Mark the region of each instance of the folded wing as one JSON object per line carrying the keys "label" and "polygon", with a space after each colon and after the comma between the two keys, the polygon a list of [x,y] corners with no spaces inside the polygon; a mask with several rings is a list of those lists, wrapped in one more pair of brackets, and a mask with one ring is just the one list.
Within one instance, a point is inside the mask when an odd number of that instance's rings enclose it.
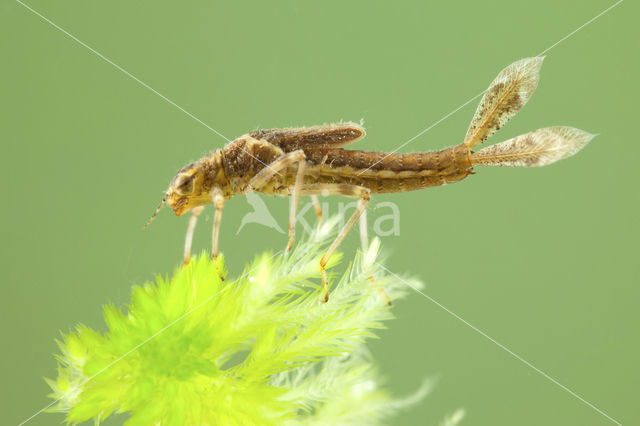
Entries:
{"label": "folded wing", "polygon": [[363,127],[355,123],[350,122],[324,125],[308,127],[271,129],[254,131],[248,135],[257,139],[264,139],[271,143],[279,146],[286,152],[298,149],[307,148],[337,147],[346,145],[354,142],[364,137],[366,133]]}

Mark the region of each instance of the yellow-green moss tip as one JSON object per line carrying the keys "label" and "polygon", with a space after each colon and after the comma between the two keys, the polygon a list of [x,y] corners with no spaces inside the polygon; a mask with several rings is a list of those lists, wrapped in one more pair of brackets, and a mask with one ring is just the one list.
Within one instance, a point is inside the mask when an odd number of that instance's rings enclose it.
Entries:
{"label": "yellow-green moss tip", "polygon": [[377,263],[379,243],[375,240],[367,254],[357,256],[341,278],[333,277],[330,303],[321,304],[318,262],[326,247],[328,228],[286,255],[263,254],[257,257],[236,280],[220,281],[215,267],[205,254],[195,259],[186,268],[178,268],[171,279],[158,277],[155,282],[133,288],[131,303],[125,313],[112,306],[106,306],[103,313],[109,330],[103,335],[81,325],[65,336],[60,345],[58,379],[47,381],[53,390],[51,397],[59,401],[50,411],[65,412],[69,424],[92,419],[98,423],[117,411],[130,413],[126,425],[244,424],[277,425],[302,422],[312,424],[377,424],[403,404],[380,388],[378,374],[363,343],[393,315],[367,277],[373,276],[394,302],[404,294],[407,287],[385,274]]}

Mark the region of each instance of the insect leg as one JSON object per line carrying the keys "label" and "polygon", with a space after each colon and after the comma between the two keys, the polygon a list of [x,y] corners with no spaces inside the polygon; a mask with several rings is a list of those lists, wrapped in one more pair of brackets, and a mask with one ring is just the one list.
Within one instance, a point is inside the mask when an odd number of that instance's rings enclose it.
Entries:
{"label": "insect leg", "polygon": [[[366,218],[366,210],[364,210],[359,220],[360,224],[360,231],[361,243],[363,252],[365,252],[368,248],[367,219]],[[380,286],[376,286],[376,289],[379,293],[389,308],[391,304],[390,299],[384,290]],[[368,279],[373,285],[376,285],[375,280],[373,276],[369,276]]]}
{"label": "insect leg", "polygon": [[368,244],[367,221],[367,214],[366,210],[364,210],[361,215],[359,220],[360,234],[362,251],[365,252],[368,248]]}
{"label": "insect leg", "polygon": [[224,281],[224,277],[222,275],[217,263],[218,251],[218,239],[223,206],[224,204],[224,198],[220,189],[215,187],[212,191],[212,200],[216,210],[215,212],[213,228],[212,235],[212,250],[211,255],[217,272],[221,280]]}
{"label": "insect leg", "polygon": [[[377,286],[376,287],[376,289],[383,299],[387,305],[387,306],[391,307],[392,305],[391,301],[387,294],[386,293],[381,287]],[[371,284],[376,285],[374,277],[373,276],[369,276],[368,278],[371,283]]]}
{"label": "insect leg", "polygon": [[305,156],[303,150],[298,151],[298,168],[294,187],[293,198],[290,203],[290,213],[288,229],[289,233],[289,238],[287,247],[287,251],[291,250],[293,246],[295,238],[295,223],[296,215],[300,194],[300,190],[303,184],[305,160]]}
{"label": "insect leg", "polygon": [[184,253],[184,266],[188,265],[190,261],[192,244],[194,232],[196,225],[198,217],[204,209],[203,205],[193,209],[189,222],[186,235]]}
{"label": "insect leg", "polygon": [[311,195],[311,197],[315,212],[318,219],[318,228],[320,228],[322,224],[322,214],[323,214],[320,202],[317,195]]}
{"label": "insect leg", "polygon": [[324,191],[334,195],[342,195],[358,199],[358,205],[356,210],[342,229],[334,241],[320,261],[320,265],[323,289],[323,296],[322,301],[326,303],[329,296],[328,285],[325,268],[330,258],[344,239],[349,231],[365,210],[370,198],[370,189],[356,185],[344,184],[313,184],[303,186],[303,193],[310,195],[321,193]]}
{"label": "insect leg", "polygon": [[289,229],[289,238],[287,247],[287,251],[292,249],[295,238],[295,221],[298,203],[299,203],[300,190],[303,182],[305,162],[305,155],[303,150],[297,150],[284,155],[279,158],[260,171],[249,183],[249,188],[258,190],[268,182],[274,175],[292,165],[297,163],[297,173],[295,183],[293,187],[292,199],[290,206]]}

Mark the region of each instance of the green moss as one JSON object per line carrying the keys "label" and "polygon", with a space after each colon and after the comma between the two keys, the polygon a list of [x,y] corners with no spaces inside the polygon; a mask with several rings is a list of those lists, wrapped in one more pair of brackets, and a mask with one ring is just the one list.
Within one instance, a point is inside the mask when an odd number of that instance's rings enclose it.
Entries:
{"label": "green moss", "polygon": [[[288,254],[262,254],[235,280],[221,281],[213,265],[206,255],[195,258],[186,268],[177,268],[170,279],[157,277],[155,282],[133,288],[131,302],[124,313],[112,305],[103,309],[108,332],[101,334],[80,325],[60,342],[58,379],[48,381],[53,390],[52,397],[58,401],[51,411],[65,412],[68,423],[76,423],[91,419],[99,422],[115,412],[130,413],[127,425],[244,424],[279,425],[303,421],[309,424],[378,424],[408,401],[394,400],[386,390],[380,388],[380,377],[364,345],[393,315],[367,277],[372,275],[393,301],[397,301],[407,291],[404,285],[386,275],[376,262],[379,246],[377,239],[365,255],[358,255],[340,278],[334,276],[330,302],[321,304],[318,262],[327,246],[328,226]],[[418,401],[427,391],[424,386],[411,401]],[[330,269],[340,258],[334,255]]]}

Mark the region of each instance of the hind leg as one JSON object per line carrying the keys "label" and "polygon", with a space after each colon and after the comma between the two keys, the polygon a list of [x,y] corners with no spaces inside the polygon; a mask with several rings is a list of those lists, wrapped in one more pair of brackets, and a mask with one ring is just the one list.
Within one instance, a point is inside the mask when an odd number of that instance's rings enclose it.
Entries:
{"label": "hind leg", "polygon": [[375,280],[373,276],[369,276],[368,279],[371,283],[371,284],[376,285],[376,289],[388,307],[391,307],[392,305],[391,301],[386,292],[379,286],[377,286]]}
{"label": "hind leg", "polygon": [[368,242],[367,219],[367,213],[364,209],[360,217],[359,223],[361,243],[362,251],[365,252],[368,248]]}
{"label": "hind leg", "polygon": [[361,186],[346,184],[313,184],[302,186],[302,192],[306,195],[315,195],[327,192],[331,195],[341,195],[358,199],[358,205],[356,210],[341,230],[336,238],[325,254],[321,259],[319,264],[321,273],[323,289],[323,296],[321,300],[326,303],[329,297],[329,287],[325,268],[330,258],[342,242],[355,223],[365,210],[370,198],[370,190]]}
{"label": "hind leg", "polygon": [[[362,214],[360,218],[360,229],[361,243],[363,252],[366,252],[369,246],[368,245],[367,224],[366,217],[366,209]],[[391,305],[390,299],[384,290],[380,287],[376,286],[376,289],[389,308]],[[368,278],[372,285],[376,285],[374,277],[370,275]]]}
{"label": "hind leg", "polygon": [[[342,195],[358,199],[358,205],[356,210],[334,241],[321,260],[320,265],[323,288],[323,297],[321,300],[326,303],[328,300],[328,283],[325,270],[326,265],[331,256],[339,246],[355,223],[356,220],[360,219],[360,232],[362,249],[364,253],[368,248],[368,244],[366,214],[366,208],[370,199],[370,192],[367,188],[359,186],[346,184],[314,184],[302,186],[302,193],[314,197],[320,193],[327,192],[331,195]],[[381,288],[377,286],[377,290],[387,305],[391,307],[391,302],[385,291]],[[373,276],[367,277],[371,283],[375,285],[375,281]]]}

